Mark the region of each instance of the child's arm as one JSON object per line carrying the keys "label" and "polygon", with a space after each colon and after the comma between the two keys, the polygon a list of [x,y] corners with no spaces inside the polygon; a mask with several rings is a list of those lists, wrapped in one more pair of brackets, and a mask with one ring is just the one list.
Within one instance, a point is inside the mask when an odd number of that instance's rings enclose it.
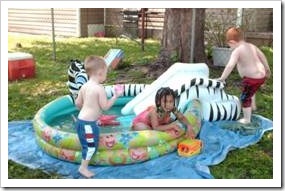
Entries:
{"label": "child's arm", "polygon": [[83,105],[83,100],[81,91],[79,91],[78,96],[75,101],[75,104],[77,108],[81,109]]}
{"label": "child's arm", "polygon": [[163,125],[152,126],[153,128],[153,130],[163,131],[171,129],[176,127],[177,126],[175,122],[171,122],[171,123]]}
{"label": "child's arm", "polygon": [[259,58],[264,66],[266,73],[266,77],[269,78],[271,74],[271,71],[266,58],[264,54],[260,49],[256,47],[257,51],[257,54]]}
{"label": "child's arm", "polygon": [[158,119],[157,112],[154,110],[149,113],[150,120],[151,122],[151,126],[153,130],[164,131],[170,130],[173,129],[177,129],[177,132],[179,128],[176,122],[174,122],[176,121],[172,122],[170,120],[168,124],[160,125]]}
{"label": "child's arm", "polygon": [[237,48],[236,50],[233,51],[231,55],[230,59],[225,68],[220,78],[217,79],[221,81],[223,82],[227,79],[230,73],[231,73],[235,66],[239,57],[239,53]]}
{"label": "child's arm", "polygon": [[123,92],[119,92],[115,91],[115,93],[112,98],[108,100],[107,97],[105,90],[102,85],[101,87],[100,85],[99,94],[99,104],[102,110],[106,110],[110,109],[116,100],[117,98],[123,94]]}
{"label": "child's arm", "polygon": [[150,111],[149,115],[152,128],[154,129],[152,130],[164,131],[170,129],[174,127],[172,123],[171,123],[164,125],[160,125],[159,122],[158,118],[157,114],[158,115],[156,111],[155,110],[151,110],[153,111]]}
{"label": "child's arm", "polygon": [[115,93],[115,96],[114,94],[112,98],[108,100],[107,97],[106,93],[103,87],[101,88],[100,89],[98,96],[99,94],[99,104],[102,110],[106,111],[107,110],[112,107],[112,106],[118,97]]}
{"label": "child's arm", "polygon": [[184,115],[175,108],[175,110],[173,112],[177,119],[183,123],[187,126],[186,137],[194,139],[195,138],[195,134],[192,126],[188,121]]}

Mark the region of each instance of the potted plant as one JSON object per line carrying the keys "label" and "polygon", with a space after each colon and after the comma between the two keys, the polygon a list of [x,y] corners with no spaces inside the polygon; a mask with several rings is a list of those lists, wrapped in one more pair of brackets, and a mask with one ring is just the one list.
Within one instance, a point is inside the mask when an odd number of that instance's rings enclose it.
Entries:
{"label": "potted plant", "polygon": [[230,57],[232,51],[229,47],[226,42],[225,35],[226,30],[230,27],[236,25],[236,9],[208,9],[208,12],[206,12],[205,25],[205,35],[206,45],[210,47],[212,55],[213,63],[216,66],[224,66],[227,64]]}

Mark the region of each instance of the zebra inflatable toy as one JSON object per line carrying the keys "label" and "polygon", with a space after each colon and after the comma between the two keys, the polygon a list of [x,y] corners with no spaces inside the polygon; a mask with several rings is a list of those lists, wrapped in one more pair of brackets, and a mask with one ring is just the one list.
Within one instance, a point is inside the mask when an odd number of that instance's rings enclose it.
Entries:
{"label": "zebra inflatable toy", "polygon": [[169,87],[175,90],[177,96],[176,100],[176,104],[181,112],[184,112],[189,102],[194,99],[198,99],[201,103],[202,109],[202,119],[208,121],[231,120],[235,120],[239,118],[241,108],[239,100],[236,96],[230,95],[225,92],[223,83],[214,79],[209,79],[209,70],[207,65],[203,63],[192,64],[184,63],[175,63],[146,89],[127,104],[122,110],[123,115],[133,113],[137,114],[144,110],[149,105],[154,103],[154,97],[157,90],[161,87]]}

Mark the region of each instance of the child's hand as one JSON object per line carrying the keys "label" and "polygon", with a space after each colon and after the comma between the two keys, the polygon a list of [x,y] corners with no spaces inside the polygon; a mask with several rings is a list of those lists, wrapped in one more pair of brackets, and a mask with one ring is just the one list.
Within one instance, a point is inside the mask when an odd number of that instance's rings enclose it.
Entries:
{"label": "child's hand", "polygon": [[195,134],[191,126],[187,126],[187,128],[185,136],[187,138],[194,139],[195,138]]}
{"label": "child's hand", "polygon": [[222,82],[225,86],[226,85],[226,81],[221,79],[222,78],[216,78],[215,80]]}
{"label": "child's hand", "polygon": [[116,84],[118,85],[115,85],[114,90],[115,88],[115,95],[118,97],[122,95],[123,95],[124,91],[124,85],[120,84]]}

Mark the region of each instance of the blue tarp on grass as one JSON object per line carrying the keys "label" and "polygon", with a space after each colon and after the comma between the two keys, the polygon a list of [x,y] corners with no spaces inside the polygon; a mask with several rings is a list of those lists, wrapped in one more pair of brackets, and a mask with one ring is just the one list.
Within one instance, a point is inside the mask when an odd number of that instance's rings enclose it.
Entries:
{"label": "blue tarp on grass", "polygon": [[[177,151],[152,160],[137,164],[117,166],[90,166],[90,170],[94,171],[97,175],[93,178],[100,179],[213,179],[208,167],[212,165],[216,165],[225,160],[227,153],[231,150],[243,148],[258,142],[265,132],[273,129],[273,125],[272,121],[259,115],[253,115],[253,124],[249,126],[242,125],[234,121],[203,122],[199,137],[203,142],[203,148],[200,154],[190,158],[178,157]],[[29,167],[43,170],[47,172],[55,172],[65,178],[77,179],[83,177],[77,172],[78,164],[68,162],[57,159],[50,156],[41,150],[37,144],[34,136],[34,132],[31,121],[15,121],[8,123],[8,143],[8,158],[16,162]]]}

